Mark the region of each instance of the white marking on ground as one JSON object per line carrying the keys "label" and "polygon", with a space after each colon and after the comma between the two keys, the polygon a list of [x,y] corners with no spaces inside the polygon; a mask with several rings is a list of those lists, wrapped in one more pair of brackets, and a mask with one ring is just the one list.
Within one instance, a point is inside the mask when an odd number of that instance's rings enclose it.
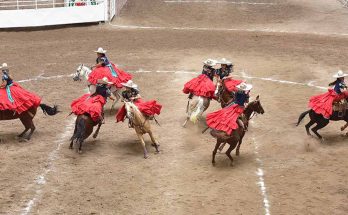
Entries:
{"label": "white marking on ground", "polygon": [[[299,82],[284,80],[269,78],[263,77],[259,77],[249,76],[245,74],[244,70],[241,70],[241,75],[232,75],[235,77],[240,77],[248,79],[253,79],[267,81],[274,82],[282,84],[296,85],[313,87],[315,88],[327,90],[329,88],[325,87],[312,84],[316,81],[311,81],[307,83],[303,83]],[[200,74],[199,72],[191,71],[181,71],[183,70],[175,71],[176,70],[170,71],[152,71],[139,70],[135,71],[131,71],[129,72],[136,73],[152,73],[150,72],[157,73],[165,73],[184,74],[192,74],[196,75]]]}
{"label": "white marking on ground", "polygon": [[220,0],[216,1],[204,0],[166,0],[163,2],[168,3],[214,3],[221,4],[219,3],[228,4],[236,4],[241,5],[245,4],[250,5],[275,5],[278,3],[256,2],[240,2],[232,1]]}
{"label": "white marking on ground", "polygon": [[71,134],[74,124],[75,118],[71,118],[73,119],[68,120],[67,125],[65,128],[64,132],[56,137],[57,139],[58,140],[54,141],[57,145],[55,149],[51,151],[43,168],[40,174],[34,179],[36,189],[34,197],[29,200],[28,201],[25,208],[22,209],[21,214],[21,215],[25,215],[29,214],[38,201],[41,199],[42,195],[42,190],[45,184],[46,184],[46,180],[48,173],[52,171],[54,167],[54,161],[58,158],[58,154],[61,147],[68,139],[67,139]]}
{"label": "white marking on ground", "polygon": [[42,75],[44,74],[41,74],[33,78],[21,80],[16,82],[20,83],[34,81],[45,80],[56,79],[68,77],[71,77],[75,74],[62,75],[50,76],[46,77]]}
{"label": "white marking on ground", "polygon": [[171,30],[192,31],[225,31],[244,32],[265,33],[269,33],[290,34],[305,34],[321,36],[331,36],[344,37],[348,37],[348,33],[331,33],[312,31],[305,31],[283,30],[278,29],[262,28],[258,28],[260,29],[254,28],[249,29],[237,28],[215,28],[193,27],[174,27],[154,26],[150,26],[128,25],[123,25],[113,24],[109,23],[109,25],[115,28],[122,29],[132,29],[137,30],[135,29],[154,30]]}

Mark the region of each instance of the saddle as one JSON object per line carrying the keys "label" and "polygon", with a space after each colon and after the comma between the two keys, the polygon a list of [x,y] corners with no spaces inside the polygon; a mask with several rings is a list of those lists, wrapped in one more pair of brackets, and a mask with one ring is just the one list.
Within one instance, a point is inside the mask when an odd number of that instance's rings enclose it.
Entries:
{"label": "saddle", "polygon": [[338,112],[338,116],[340,117],[344,117],[347,111],[348,107],[348,103],[346,99],[342,99],[342,100],[333,103],[333,111]]}

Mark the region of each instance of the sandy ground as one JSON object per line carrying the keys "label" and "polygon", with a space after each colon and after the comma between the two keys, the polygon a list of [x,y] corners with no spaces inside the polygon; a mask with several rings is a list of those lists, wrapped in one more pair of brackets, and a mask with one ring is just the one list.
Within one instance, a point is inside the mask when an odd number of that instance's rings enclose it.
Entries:
{"label": "sandy ground", "polygon": [[[240,29],[265,28],[280,30],[299,31],[304,33],[274,33],[239,31],[217,31],[154,29],[121,29],[107,24],[85,27],[73,27],[50,30],[0,32],[1,42],[0,59],[9,63],[17,81],[40,76],[68,75],[74,72],[79,63],[93,64],[95,56],[92,51],[101,46],[109,50],[109,58],[127,71],[148,70],[152,73],[134,73],[134,79],[139,85],[144,99],[157,99],[164,107],[163,112],[158,118],[162,127],[154,125],[153,129],[161,144],[161,153],[156,155],[147,137],[150,159],[143,159],[141,147],[133,130],[128,128],[126,124],[115,123],[114,114],[108,115],[98,139],[88,139],[83,147],[84,152],[80,155],[68,149],[68,140],[72,131],[73,116],[68,117],[70,101],[84,93],[85,83],[74,83],[70,77],[26,82],[22,83],[24,87],[39,94],[47,104],[59,104],[63,112],[54,117],[45,116],[39,111],[35,120],[37,130],[29,143],[19,143],[14,137],[23,129],[20,121],[1,121],[0,135],[3,140],[0,146],[0,214],[266,214],[264,199],[268,200],[270,214],[348,214],[348,198],[347,139],[341,136],[339,129],[343,122],[332,123],[320,132],[327,139],[324,143],[306,136],[303,124],[298,128],[294,126],[299,114],[307,109],[307,102],[310,96],[324,91],[307,85],[327,86],[333,72],[340,68],[348,71],[348,38],[344,36],[321,36],[313,33],[318,32],[347,34],[347,11],[336,1],[258,1],[276,3],[264,6],[209,3],[166,3],[159,1],[130,0],[120,15],[111,25],[127,25],[181,27],[236,28]],[[211,152],[215,142],[208,132],[203,135],[199,132],[204,128],[204,122],[184,128],[180,126],[185,117],[186,95],[180,93],[184,83],[197,75],[185,73],[159,73],[154,71],[175,71],[182,70],[196,72],[201,70],[201,61],[208,58],[231,58],[236,66],[236,76],[251,76],[256,78],[246,80],[254,85],[253,98],[259,93],[266,113],[255,118],[241,148],[241,157],[235,157],[235,165],[230,168],[228,158],[223,154],[218,155],[216,167],[211,166]],[[277,82],[258,78],[293,81],[304,85]],[[219,106],[214,101],[207,112],[218,110]],[[259,182],[264,179],[266,192],[262,193]],[[265,175],[257,174],[261,169]]]}

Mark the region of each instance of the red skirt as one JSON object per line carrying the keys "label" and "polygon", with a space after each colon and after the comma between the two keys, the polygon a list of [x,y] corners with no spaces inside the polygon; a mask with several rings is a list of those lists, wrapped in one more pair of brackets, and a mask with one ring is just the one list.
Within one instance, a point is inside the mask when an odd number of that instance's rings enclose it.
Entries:
{"label": "red skirt", "polygon": [[236,104],[233,105],[222,109],[212,113],[207,114],[206,121],[208,126],[213,129],[226,132],[229,135],[231,135],[232,131],[237,129],[239,126],[237,122],[238,117],[243,113],[244,109],[240,106]]}
{"label": "red skirt", "polygon": [[322,114],[324,117],[328,119],[332,115],[333,109],[333,102],[336,101],[340,100],[340,98],[341,96],[337,94],[334,90],[330,89],[329,89],[327,93],[326,93],[311,97],[309,102],[309,106],[312,110],[318,114]]}
{"label": "red skirt", "polygon": [[240,80],[229,78],[227,79],[226,79],[223,81],[225,85],[225,89],[226,87],[227,91],[232,92],[236,92],[237,90],[236,86],[237,86],[243,82],[245,81],[241,80]]}
{"label": "red skirt", "polygon": [[209,98],[214,98],[215,88],[214,82],[210,80],[206,75],[202,74],[195,78],[194,78],[185,84],[184,87],[183,91],[186,95],[187,94],[191,93],[196,96],[201,96]]}
{"label": "red skirt", "polygon": [[110,68],[106,66],[102,67],[96,68],[91,72],[88,78],[88,81],[92,84],[94,85],[97,84],[98,79],[102,79],[103,77],[107,77],[109,81],[113,83],[113,85],[117,87],[117,88],[121,88],[124,87],[120,84],[123,83],[125,83],[132,79],[132,75],[122,70],[117,68],[114,64],[111,64],[115,72],[117,77],[114,77]]}
{"label": "red skirt", "polygon": [[75,115],[89,114],[90,115],[92,120],[96,122],[100,120],[101,119],[103,107],[106,102],[105,98],[99,95],[94,96],[90,98],[90,94],[86,94],[81,97],[75,100],[71,103],[71,107],[72,111]]}
{"label": "red skirt", "polygon": [[24,89],[17,83],[13,83],[13,85],[9,87],[10,91],[10,97],[12,98],[13,102],[10,101],[6,88],[1,88],[0,91],[0,110],[9,110],[14,111],[19,114],[23,113],[24,112],[33,107],[36,108],[40,105],[42,99],[35,94],[28,91]]}
{"label": "red skirt", "polygon": [[[141,99],[137,99],[134,103],[142,113],[148,116],[152,116],[156,114],[159,115],[161,111],[162,107],[163,106],[159,104],[154,100],[152,100],[145,102]],[[126,111],[125,105],[123,105],[119,110],[116,115],[116,121],[118,122],[122,121],[123,122],[125,118],[127,112]]]}

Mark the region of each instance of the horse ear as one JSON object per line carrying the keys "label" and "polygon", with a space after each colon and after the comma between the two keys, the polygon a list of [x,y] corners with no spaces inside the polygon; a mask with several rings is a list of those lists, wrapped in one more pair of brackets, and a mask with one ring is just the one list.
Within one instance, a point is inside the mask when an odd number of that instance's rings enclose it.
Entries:
{"label": "horse ear", "polygon": [[259,101],[260,96],[258,95],[256,98],[257,101]]}

